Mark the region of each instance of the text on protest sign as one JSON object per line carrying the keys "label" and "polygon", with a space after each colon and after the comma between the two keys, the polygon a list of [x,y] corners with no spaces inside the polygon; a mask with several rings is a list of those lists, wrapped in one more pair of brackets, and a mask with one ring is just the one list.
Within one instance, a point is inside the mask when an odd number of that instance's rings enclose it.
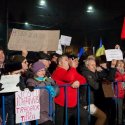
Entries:
{"label": "text on protest sign", "polygon": [[3,87],[4,89],[0,91],[0,93],[14,92],[19,91],[20,91],[19,87],[15,86],[17,85],[18,82],[19,84],[20,78],[20,74],[17,74],[13,75],[5,75],[1,76],[0,83],[4,84],[2,85],[2,89]]}
{"label": "text on protest sign", "polygon": [[39,96],[40,94],[40,90],[36,89],[32,92],[28,91],[30,90],[25,89],[24,91],[20,91],[15,93],[15,103],[16,107],[15,105],[16,119],[16,123],[20,123],[30,121],[35,120],[40,118],[40,100]]}
{"label": "text on protest sign", "polygon": [[56,51],[58,47],[59,38],[60,32],[59,30],[27,30],[13,29],[10,37],[8,45],[8,49],[13,50],[20,50],[25,49],[29,51]]}
{"label": "text on protest sign", "polygon": [[123,60],[123,54],[121,50],[119,49],[107,49],[109,50],[105,50],[106,57],[107,61],[112,61],[113,59],[118,60]]}

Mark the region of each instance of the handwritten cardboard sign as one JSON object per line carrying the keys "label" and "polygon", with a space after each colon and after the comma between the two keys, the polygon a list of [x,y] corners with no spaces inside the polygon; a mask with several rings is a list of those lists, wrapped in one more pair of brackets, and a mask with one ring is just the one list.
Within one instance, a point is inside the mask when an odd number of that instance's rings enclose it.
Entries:
{"label": "handwritten cardboard sign", "polygon": [[105,50],[106,57],[107,61],[112,61],[113,59],[118,60],[123,60],[123,54],[121,50],[119,49],[107,49],[109,50]]}
{"label": "handwritten cardboard sign", "polygon": [[5,75],[1,76],[0,83],[4,84],[2,86],[2,88],[5,88],[1,91],[0,92],[1,93],[13,92],[20,91],[19,87],[15,86],[18,85],[16,84],[20,82],[19,81],[20,75],[18,74],[14,75]]}
{"label": "handwritten cardboard sign", "polygon": [[68,46],[70,46],[72,37],[63,35],[61,35],[60,42],[61,40],[61,45]]}
{"label": "handwritten cardboard sign", "polygon": [[9,40],[8,47],[9,50],[18,50],[27,49],[29,51],[56,51],[58,47],[59,38],[60,32],[59,30],[27,30],[13,29]]}
{"label": "handwritten cardboard sign", "polygon": [[15,93],[15,105],[16,119],[16,123],[20,123],[30,121],[35,120],[40,118],[40,99],[39,94],[40,96],[40,90],[36,89],[32,92],[31,92],[27,89],[23,90],[25,91],[20,91]]}

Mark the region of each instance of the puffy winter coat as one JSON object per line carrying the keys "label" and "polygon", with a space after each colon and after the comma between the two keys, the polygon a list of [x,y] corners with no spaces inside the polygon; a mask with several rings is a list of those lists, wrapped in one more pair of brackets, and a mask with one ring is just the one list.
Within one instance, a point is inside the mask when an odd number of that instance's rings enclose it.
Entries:
{"label": "puffy winter coat", "polygon": [[[71,68],[68,70],[63,69],[65,68],[57,67],[55,71],[53,72],[52,77],[56,82],[59,85],[67,84],[71,85],[74,81],[78,81],[82,84],[85,84],[86,83],[86,79],[78,73],[76,69],[75,68]],[[71,107],[75,107],[77,104],[77,89],[73,88],[69,86],[67,89],[67,95],[68,105],[66,106]],[[64,106],[65,104],[65,94],[64,87],[60,87],[60,92],[59,97],[58,95],[55,99],[55,103],[61,106]]]}
{"label": "puffy winter coat", "polygon": [[125,88],[123,86],[124,82],[121,81],[125,81],[125,72],[124,74],[120,73],[117,69],[117,71],[115,75],[115,81],[117,81],[117,83],[115,87],[115,96],[118,98],[124,98],[125,92]]}

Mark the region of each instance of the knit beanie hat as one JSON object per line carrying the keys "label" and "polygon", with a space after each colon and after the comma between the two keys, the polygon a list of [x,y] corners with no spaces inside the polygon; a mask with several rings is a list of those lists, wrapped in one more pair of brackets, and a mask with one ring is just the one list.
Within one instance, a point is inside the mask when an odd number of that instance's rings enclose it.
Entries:
{"label": "knit beanie hat", "polygon": [[42,62],[38,61],[33,64],[31,70],[32,68],[33,73],[37,73],[39,70],[44,69],[45,69],[45,66]]}

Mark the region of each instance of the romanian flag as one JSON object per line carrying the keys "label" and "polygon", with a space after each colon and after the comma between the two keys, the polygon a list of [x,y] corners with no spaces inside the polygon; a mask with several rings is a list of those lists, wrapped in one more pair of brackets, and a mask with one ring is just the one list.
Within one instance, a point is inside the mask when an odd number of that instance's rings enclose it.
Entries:
{"label": "romanian flag", "polygon": [[102,39],[100,39],[100,43],[99,47],[96,52],[96,57],[98,57],[102,55],[105,55],[105,48],[103,44],[102,43]]}
{"label": "romanian flag", "polygon": [[125,17],[124,20],[122,30],[121,35],[121,39],[125,39]]}

